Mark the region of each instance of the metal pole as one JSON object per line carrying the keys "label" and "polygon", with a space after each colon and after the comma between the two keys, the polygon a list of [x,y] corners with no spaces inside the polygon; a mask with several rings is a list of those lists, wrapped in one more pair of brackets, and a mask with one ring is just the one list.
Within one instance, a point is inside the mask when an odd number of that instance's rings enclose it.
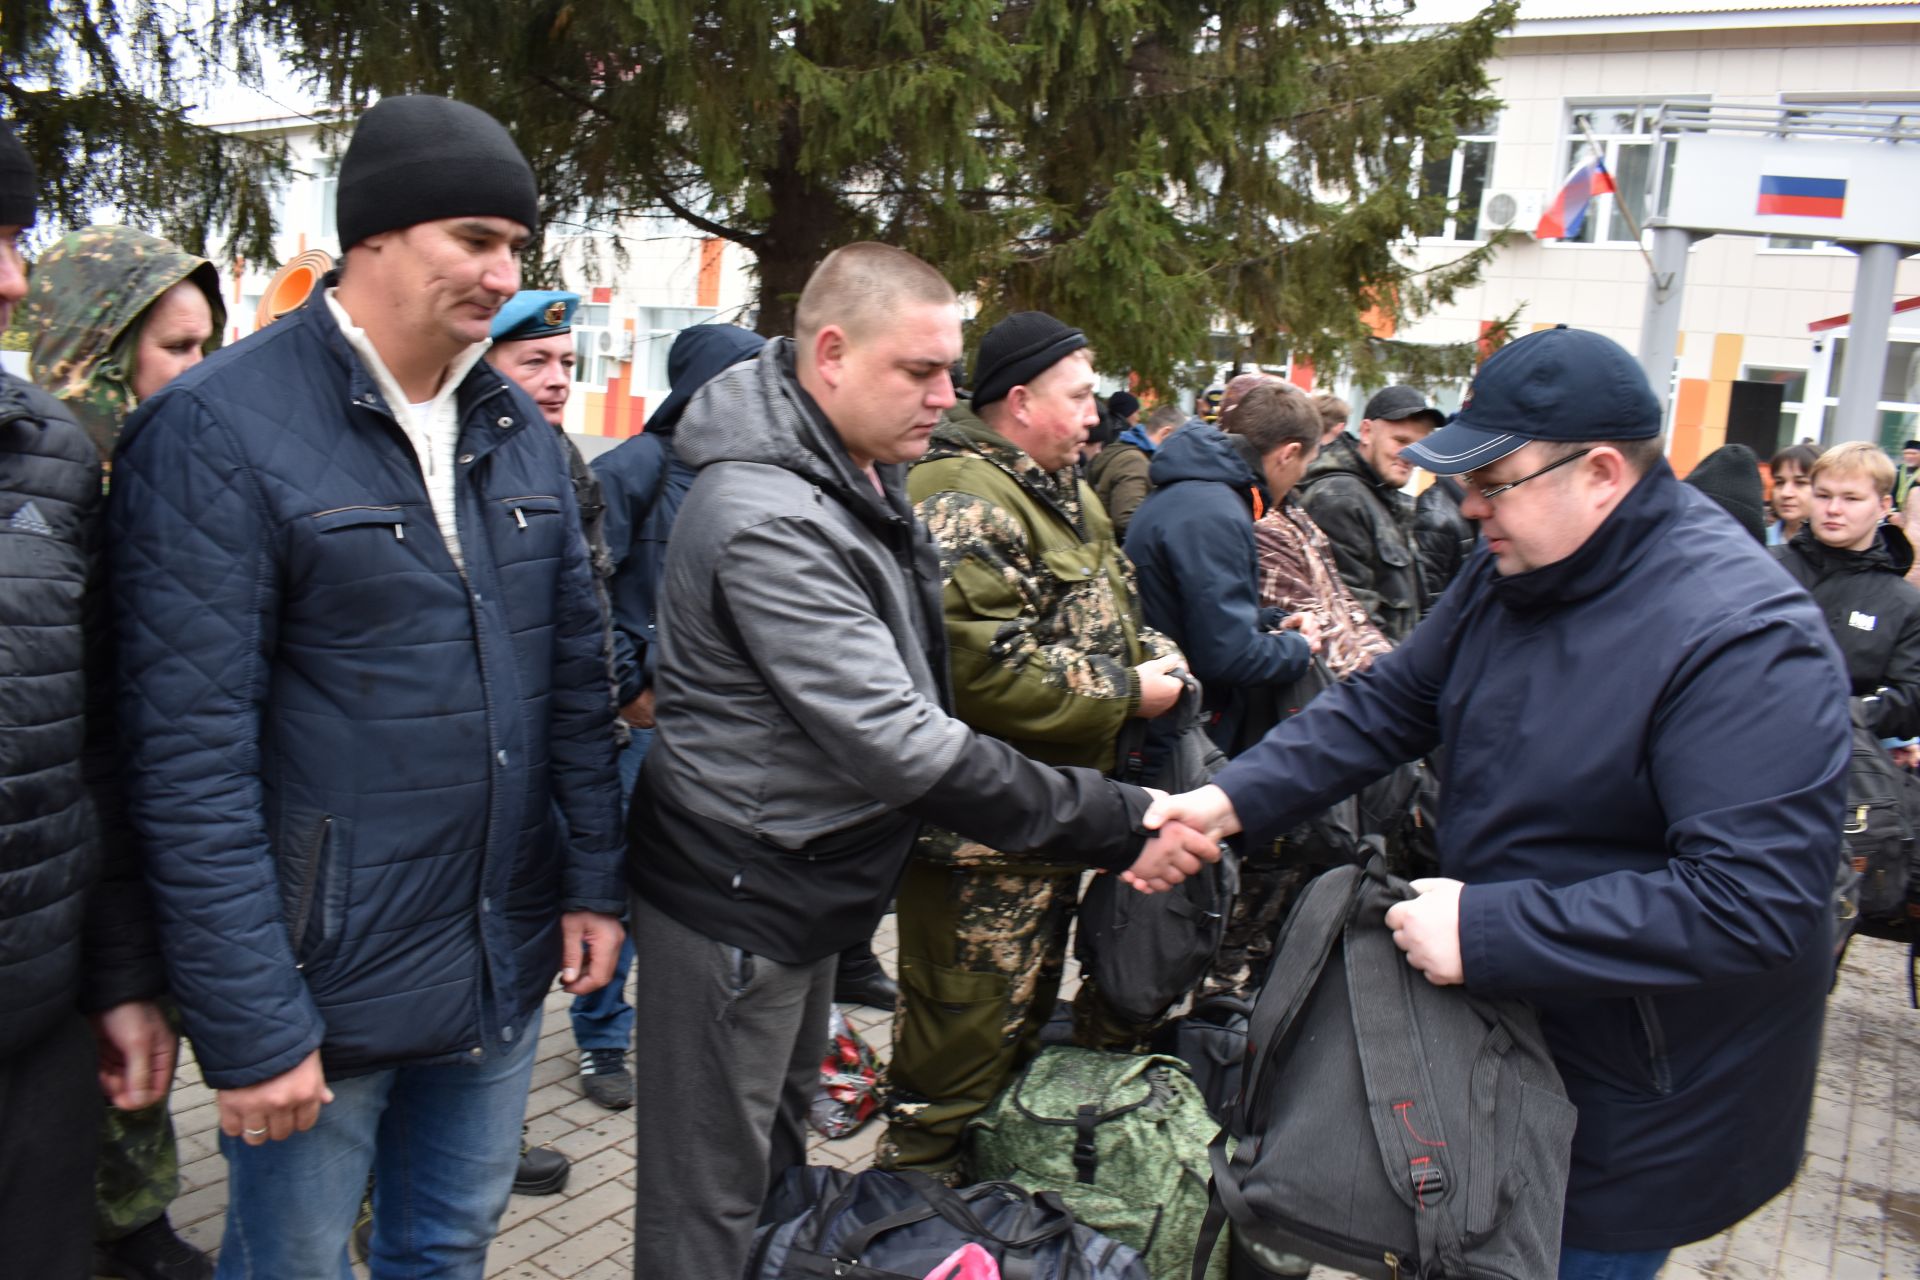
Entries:
{"label": "metal pole", "polygon": [[1886,243],[1850,244],[1842,246],[1856,253],[1858,262],[1847,346],[1833,433],[1827,444],[1855,441],[1876,441],[1879,433],[1877,407],[1887,362],[1888,338],[1894,295],[1897,261],[1915,252],[1914,247]]}
{"label": "metal pole", "polygon": [[1643,368],[1663,411],[1668,408],[1680,328],[1682,295],[1689,247],[1701,235],[1686,228],[1659,226],[1651,228],[1651,258],[1638,355]]}

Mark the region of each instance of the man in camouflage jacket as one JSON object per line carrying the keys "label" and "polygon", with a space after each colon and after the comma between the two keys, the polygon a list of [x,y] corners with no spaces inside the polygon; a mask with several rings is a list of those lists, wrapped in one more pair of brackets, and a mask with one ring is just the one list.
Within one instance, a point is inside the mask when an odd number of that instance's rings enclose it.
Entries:
{"label": "man in camouflage jacket", "polygon": [[[1182,684],[1169,672],[1184,661],[1170,640],[1142,625],[1131,565],[1117,549],[1108,515],[1072,466],[1076,449],[1097,417],[1095,381],[1083,334],[1042,313],[1020,313],[1000,323],[982,339],[971,412],[956,406],[909,475],[908,492],[939,548],[955,712],[968,724],[1045,763],[1117,770],[1130,723],[1171,710]],[[896,1020],[889,1126],[879,1163],[955,1179],[963,1128],[1033,1056],[1056,999],[1082,866],[1037,863],[1031,854],[1013,857],[939,830],[923,834],[899,892],[902,997]],[[1146,1032],[1108,1012],[1092,985],[1083,985],[1075,1006],[1075,1039],[1088,1046],[1129,1048]]]}

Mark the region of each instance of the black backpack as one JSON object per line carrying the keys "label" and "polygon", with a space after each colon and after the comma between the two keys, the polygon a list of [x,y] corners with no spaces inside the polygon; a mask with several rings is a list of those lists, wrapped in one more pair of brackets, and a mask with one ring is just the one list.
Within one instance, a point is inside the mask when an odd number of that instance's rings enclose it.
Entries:
{"label": "black backpack", "polygon": [[[1107,1005],[1128,1019],[1144,1024],[1153,1022],[1192,991],[1205,976],[1218,951],[1238,885],[1238,857],[1223,845],[1220,859],[1166,892],[1142,894],[1113,873],[1094,877],[1078,906],[1077,951],[1082,967]],[[1166,747],[1150,785],[1175,794],[1203,786],[1225,763],[1225,757],[1205,732],[1198,684],[1189,675],[1175,715],[1175,732]]]}
{"label": "black backpack", "polygon": [[1894,762],[1856,705],[1845,811],[1842,824],[1842,857],[1835,884],[1836,925],[1835,954],[1843,951],[1850,932],[1910,945],[1909,984],[1910,1003],[1916,1003],[1915,970],[1920,954],[1920,804],[1920,780]]}
{"label": "black backpack", "polygon": [[1152,1051],[1184,1060],[1213,1118],[1225,1124],[1239,1095],[1247,1049],[1252,1003],[1238,995],[1223,992],[1201,997],[1186,1014],[1167,1023],[1155,1034]]}
{"label": "black backpack", "polygon": [[1226,1219],[1238,1239],[1380,1280],[1534,1280],[1556,1271],[1575,1116],[1531,1009],[1519,1002],[1479,998],[1461,987],[1436,987],[1405,962],[1383,922],[1387,909],[1413,892],[1375,860],[1366,868],[1340,867],[1312,881],[1285,925],[1275,963],[1253,1009],[1245,1083],[1229,1127],[1238,1147],[1224,1135],[1213,1146],[1214,1201],[1197,1249],[1193,1276],[1199,1280]]}

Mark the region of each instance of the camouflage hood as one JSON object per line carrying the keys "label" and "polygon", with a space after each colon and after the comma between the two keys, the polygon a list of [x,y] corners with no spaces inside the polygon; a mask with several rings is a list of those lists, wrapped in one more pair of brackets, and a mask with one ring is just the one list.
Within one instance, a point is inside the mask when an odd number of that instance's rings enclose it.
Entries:
{"label": "camouflage hood", "polygon": [[165,240],[122,226],[92,226],[68,234],[34,262],[22,322],[33,334],[29,372],[36,383],[66,404],[105,456],[110,456],[121,425],[137,405],[132,385],[134,355],[143,318],[149,306],[174,285],[192,278],[207,296],[213,312],[213,333],[206,350],[218,347],[226,319],[217,271],[210,261],[185,252]]}
{"label": "camouflage hood", "polygon": [[1078,524],[1078,474],[1072,465],[1049,474],[1032,457],[992,429],[963,401],[945,411],[944,419],[936,428],[923,461],[959,457],[978,457],[1000,468],[1046,503],[1058,508],[1070,522]]}

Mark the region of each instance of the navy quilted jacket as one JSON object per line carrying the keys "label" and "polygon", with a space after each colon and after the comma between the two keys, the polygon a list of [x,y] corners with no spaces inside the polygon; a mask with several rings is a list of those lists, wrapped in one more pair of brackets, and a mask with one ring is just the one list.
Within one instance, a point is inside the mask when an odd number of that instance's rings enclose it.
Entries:
{"label": "navy quilted jacket", "polygon": [[317,301],[181,376],[129,421],[116,458],[110,507],[132,816],[145,846],[170,976],[208,1082],[242,1087],[283,1073],[319,1045],[329,1076],[486,1053],[524,1033],[558,966],[561,910],[621,911],[617,796],[600,615],[562,445],[524,394],[481,361],[458,387],[457,521],[466,570],[457,569],[439,533],[414,453],[368,372]]}

